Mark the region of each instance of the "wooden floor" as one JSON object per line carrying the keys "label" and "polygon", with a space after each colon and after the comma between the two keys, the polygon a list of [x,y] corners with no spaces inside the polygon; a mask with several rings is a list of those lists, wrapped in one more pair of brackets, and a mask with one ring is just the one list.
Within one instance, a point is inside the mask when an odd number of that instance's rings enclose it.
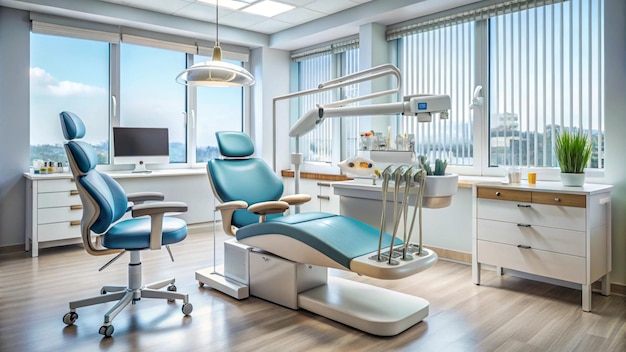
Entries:
{"label": "wooden floor", "polygon": [[[477,287],[471,283],[471,267],[441,260],[432,268],[409,278],[395,281],[376,280],[334,270],[331,274],[390,288],[430,300],[430,315],[422,322],[395,337],[383,338],[369,335],[302,310],[294,311],[253,297],[239,301],[205,287],[201,289],[194,278],[195,270],[210,266],[212,262],[212,242],[208,233],[190,235],[184,242],[172,247],[176,262],[171,264],[166,251],[146,252],[143,258],[145,283],[172,276],[176,277],[179,291],[188,293],[195,309],[190,317],[183,317],[179,302],[169,304],[164,301],[145,299],[125,310],[114,320],[115,334],[109,339],[97,333],[104,315],[112,304],[78,308],[79,320],[67,328],[61,319],[68,310],[68,301],[97,295],[103,284],[126,284],[127,255],[102,272],[96,271],[109,257],[90,257],[79,245],[41,250],[39,258],[30,258],[26,252],[0,255],[0,351],[330,351],[626,351],[626,298],[615,294],[608,297],[593,293],[593,313],[581,312],[581,291],[509,276],[498,277],[493,272],[483,271],[483,285]],[[218,263],[222,260],[218,247]]]}

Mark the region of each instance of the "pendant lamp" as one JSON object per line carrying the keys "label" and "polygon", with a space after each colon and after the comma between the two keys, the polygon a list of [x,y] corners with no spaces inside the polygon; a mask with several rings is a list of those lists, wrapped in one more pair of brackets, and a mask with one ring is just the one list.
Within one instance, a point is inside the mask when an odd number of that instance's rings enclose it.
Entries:
{"label": "pendant lamp", "polygon": [[219,0],[216,3],[216,40],[212,55],[212,60],[193,65],[179,74],[176,78],[177,82],[184,85],[193,86],[226,87],[249,86],[254,84],[255,80],[251,73],[242,67],[226,62],[222,61],[222,52],[219,43]]}

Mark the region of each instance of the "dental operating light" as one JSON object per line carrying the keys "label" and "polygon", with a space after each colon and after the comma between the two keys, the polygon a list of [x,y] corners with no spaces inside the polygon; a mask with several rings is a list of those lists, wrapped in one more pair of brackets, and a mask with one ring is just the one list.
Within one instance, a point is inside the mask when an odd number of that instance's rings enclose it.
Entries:
{"label": "dental operating light", "polygon": [[216,3],[216,40],[212,55],[212,60],[193,65],[179,74],[176,78],[177,82],[184,85],[193,86],[226,87],[233,87],[250,86],[254,84],[255,80],[252,74],[242,67],[226,62],[222,61],[222,51],[219,42],[219,0]]}

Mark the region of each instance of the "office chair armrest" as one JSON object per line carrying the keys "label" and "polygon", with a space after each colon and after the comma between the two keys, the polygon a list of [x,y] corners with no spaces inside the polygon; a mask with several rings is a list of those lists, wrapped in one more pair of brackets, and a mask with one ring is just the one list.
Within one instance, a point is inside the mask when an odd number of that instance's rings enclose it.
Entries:
{"label": "office chair armrest", "polygon": [[165,198],[164,194],[159,192],[138,192],[134,193],[127,194],[128,202],[132,202],[135,204],[141,204],[146,201],[163,201]]}
{"label": "office chair armrest", "polygon": [[162,248],[162,240],[163,218],[165,213],[178,212],[186,212],[188,208],[186,203],[180,202],[156,202],[154,203],[149,203],[136,205],[132,207],[132,217],[138,217],[148,215],[150,216],[151,220],[150,249],[154,250]]}
{"label": "office chair armrest", "polygon": [[295,194],[291,195],[284,196],[278,200],[281,201],[286,202],[290,205],[300,205],[305,203],[311,200],[311,196],[307,194]]}
{"label": "office chair armrest", "polygon": [[232,225],[232,217],[233,213],[237,210],[246,209],[249,205],[244,201],[232,201],[228,202],[222,203],[216,206],[216,210],[220,211],[222,216],[222,223],[224,231],[227,235],[234,236],[236,231]]}
{"label": "office chair armrest", "polygon": [[138,204],[132,207],[132,217],[138,217],[148,215],[152,216],[152,215],[168,213],[177,212],[186,212],[188,209],[187,204],[182,202],[159,202],[155,203]]}
{"label": "office chair armrest", "polygon": [[282,213],[289,209],[290,206],[289,203],[282,201],[268,201],[266,202],[262,202],[254,204],[248,207],[248,211],[260,215],[260,222],[264,222],[267,214],[271,214]]}

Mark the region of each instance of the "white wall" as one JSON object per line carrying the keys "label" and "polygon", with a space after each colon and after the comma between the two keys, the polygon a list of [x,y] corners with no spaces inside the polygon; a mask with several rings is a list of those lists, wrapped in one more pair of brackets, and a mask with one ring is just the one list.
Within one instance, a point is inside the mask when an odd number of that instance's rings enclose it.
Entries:
{"label": "white wall", "polygon": [[30,156],[29,133],[29,97],[30,23],[26,12],[8,8],[0,7],[0,246],[14,245],[24,243],[25,220],[25,181],[22,177],[23,172],[28,171]]}
{"label": "white wall", "polygon": [[605,182],[615,186],[612,195],[612,209],[613,263],[612,282],[626,285],[626,215],[626,163],[626,139],[623,135],[626,131],[626,27],[625,23],[626,15],[626,2],[622,0],[605,0],[605,83],[605,111],[606,131],[605,154],[606,166]]}

